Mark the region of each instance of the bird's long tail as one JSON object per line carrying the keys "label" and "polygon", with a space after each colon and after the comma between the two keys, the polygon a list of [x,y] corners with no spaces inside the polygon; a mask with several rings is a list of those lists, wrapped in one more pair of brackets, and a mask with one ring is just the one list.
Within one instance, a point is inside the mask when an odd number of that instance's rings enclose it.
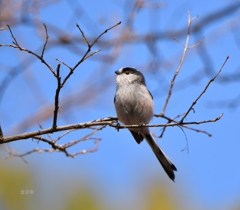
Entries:
{"label": "bird's long tail", "polygon": [[177,171],[177,169],[167,156],[162,150],[157,143],[153,137],[149,132],[148,134],[144,135],[144,137],[152,149],[160,163],[167,174],[172,181],[174,181],[175,177],[174,171]]}

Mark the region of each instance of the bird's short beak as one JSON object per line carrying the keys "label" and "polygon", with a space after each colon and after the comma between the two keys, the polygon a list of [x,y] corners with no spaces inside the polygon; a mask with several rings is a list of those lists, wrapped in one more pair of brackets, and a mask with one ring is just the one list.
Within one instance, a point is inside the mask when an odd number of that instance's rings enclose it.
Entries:
{"label": "bird's short beak", "polygon": [[119,75],[121,73],[119,71],[115,71],[115,74]]}

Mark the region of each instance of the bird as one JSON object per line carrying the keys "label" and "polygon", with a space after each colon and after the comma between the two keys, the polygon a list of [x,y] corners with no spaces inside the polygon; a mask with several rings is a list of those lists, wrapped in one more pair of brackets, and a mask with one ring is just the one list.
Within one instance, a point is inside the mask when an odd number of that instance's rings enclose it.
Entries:
{"label": "bird", "polygon": [[[142,73],[133,67],[123,67],[116,71],[115,70],[116,78],[116,90],[114,98],[114,103],[118,119],[121,122],[125,125],[139,125],[148,124],[153,117],[154,113],[154,106],[153,97],[146,85],[145,79]],[[129,130],[136,141],[139,144],[145,139],[151,148],[160,163],[168,176],[173,181],[175,180],[175,176],[174,171],[177,171],[177,169],[158,144],[150,132],[148,127],[140,126],[137,128],[129,128]]]}

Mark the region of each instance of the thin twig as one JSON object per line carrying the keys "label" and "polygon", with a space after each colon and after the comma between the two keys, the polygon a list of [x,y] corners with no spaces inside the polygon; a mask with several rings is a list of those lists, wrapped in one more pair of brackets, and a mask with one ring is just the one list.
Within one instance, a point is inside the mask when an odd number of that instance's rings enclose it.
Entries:
{"label": "thin twig", "polygon": [[191,49],[199,45],[204,41],[205,37],[203,37],[199,42],[195,44],[188,47],[188,49]]}
{"label": "thin twig", "polygon": [[91,45],[85,36],[83,32],[78,24],[76,25],[79,29],[82,35],[85,42],[87,43],[88,47],[87,51],[85,53],[82,58],[78,61],[74,67],[71,67],[69,68],[70,70],[68,74],[64,79],[62,83],[62,86],[64,86],[64,85],[69,78],[73,73],[76,68],[84,61],[89,57],[101,51],[99,50],[98,50],[93,53],[89,55],[88,55],[91,50],[91,49],[96,42],[106,33],[113,28],[121,24],[121,21],[111,27],[106,29],[106,30],[99,35],[92,43]]}
{"label": "thin twig", "polygon": [[35,56],[36,57],[50,70],[55,77],[57,77],[57,75],[52,68],[44,59],[42,56],[41,54],[41,56],[28,49],[21,47],[18,43],[12,32],[12,31],[9,25],[8,26],[9,30],[14,41],[13,40],[13,44],[0,44],[0,47],[10,47],[18,49],[21,51],[24,51]]}
{"label": "thin twig", "polygon": [[209,80],[207,84],[203,90],[198,97],[194,100],[192,104],[186,112],[180,121],[182,123],[186,117],[192,109],[193,107],[201,97],[206,91],[211,83],[215,80],[222,70],[224,66],[229,58],[229,56],[227,56],[219,71],[217,73],[211,80]]}
{"label": "thin twig", "polygon": [[87,44],[90,49],[91,46],[86,37],[85,36],[84,32],[83,32],[78,24],[76,24],[77,27],[80,31],[84,40]]}
{"label": "thin twig", "polygon": [[16,39],[13,34],[10,26],[8,24],[7,26],[14,41],[13,40],[13,44],[20,47]]}
{"label": "thin twig", "polygon": [[[181,114],[180,114],[173,118],[170,118],[164,115],[158,114],[159,115],[155,114],[154,116],[156,117],[160,117],[165,119],[168,120],[168,123],[175,122],[173,123],[178,123],[178,121],[174,120],[177,118],[185,114],[185,113]],[[212,137],[212,134],[204,130],[194,128],[190,127],[187,125],[180,125],[183,127],[187,129],[202,133],[203,133],[209,136],[210,137]],[[161,134],[157,137],[159,138],[162,138],[165,131],[167,127],[163,127]]]}
{"label": "thin twig", "polygon": [[24,156],[26,156],[36,152],[39,153],[48,152],[52,153],[50,152],[54,152],[54,149],[51,148],[43,149],[36,148],[23,154],[18,154],[17,152],[7,151],[11,159],[13,157],[18,157],[22,158],[22,159],[25,163],[29,163],[24,159]]}
{"label": "thin twig", "polygon": [[118,23],[109,28],[108,28],[97,37],[91,45],[92,46],[106,33],[110,30],[121,24],[121,21],[118,22]]}
{"label": "thin twig", "polygon": [[186,146],[181,150],[182,152],[187,149],[187,153],[189,153],[189,149],[187,136],[184,130],[181,126],[178,126],[182,131],[184,134],[186,141]]}
{"label": "thin twig", "polygon": [[185,58],[186,53],[188,48],[188,45],[190,37],[190,29],[192,21],[196,18],[197,18],[197,16],[192,18],[190,17],[190,13],[188,10],[188,34],[186,40],[185,45],[184,45],[181,43],[184,47],[183,53],[179,64],[177,70],[176,70],[172,79],[171,82],[168,93],[163,109],[161,113],[163,115],[164,115],[169,101],[172,94],[172,90],[174,85],[175,80],[178,74],[179,73],[182,66],[183,62]]}
{"label": "thin twig", "polygon": [[97,53],[101,51],[101,49],[99,49],[95,51],[85,57],[84,60],[85,60]]}
{"label": "thin twig", "polygon": [[90,152],[96,152],[98,149],[100,139],[97,139],[93,142],[95,143],[95,147],[89,149],[83,150],[80,151],[75,153],[71,154],[73,157],[80,154],[86,154]]}
{"label": "thin twig", "polygon": [[[47,134],[48,138],[52,140],[53,142],[54,140],[50,134]],[[43,127],[39,122],[38,124],[41,129],[43,129]]]}
{"label": "thin twig", "polygon": [[44,29],[45,27],[46,38],[42,51],[41,57],[42,59],[46,48],[47,43],[49,38],[46,24],[43,23]]}
{"label": "thin twig", "polygon": [[106,127],[106,125],[102,125],[104,126],[101,126],[97,128],[96,127],[93,131],[77,140],[74,140],[65,144],[66,149],[67,148],[72,146],[82,141],[88,140],[90,136],[94,135],[97,131],[101,130]]}
{"label": "thin twig", "polygon": [[55,142],[58,141],[63,137],[71,132],[76,131],[75,129],[70,129],[72,130],[69,130],[65,132],[56,139]]}
{"label": "thin twig", "polygon": [[[25,163],[29,163],[23,157],[31,154],[35,152],[39,153],[46,152],[55,152],[53,151],[63,152],[66,156],[74,158],[76,155],[82,154],[86,154],[90,152],[94,152],[97,151],[98,147],[98,144],[101,139],[97,138],[88,138],[84,140],[87,140],[94,139],[95,147],[87,149],[81,150],[81,151],[70,154],[66,149],[68,147],[69,147],[67,143],[62,145],[57,145],[56,142],[52,141],[49,140],[40,136],[35,136],[34,139],[45,142],[51,145],[52,148],[42,149],[36,148],[32,150],[22,154],[20,154],[15,150],[8,146],[9,148],[5,147],[7,146],[4,147],[7,152],[8,153],[10,158],[14,157],[18,157],[22,158]],[[74,145],[76,144],[71,144]],[[91,135],[93,135],[92,133]]]}
{"label": "thin twig", "polygon": [[56,144],[56,143],[55,141],[51,141],[41,136],[37,136],[33,137],[33,138],[47,143],[52,146],[53,152],[54,150],[56,151],[60,151],[65,153],[67,157],[68,156],[72,156],[66,151],[66,147],[64,145],[60,145]]}
{"label": "thin twig", "polygon": [[56,60],[64,65],[70,69],[72,68],[66,64],[66,63],[62,61],[57,58],[56,59]]}
{"label": "thin twig", "polygon": [[[24,158],[24,157],[18,154],[16,150],[14,150],[11,146],[7,145],[4,145],[4,150],[8,153],[9,157],[5,157],[5,159],[11,158],[14,157],[20,157],[27,165],[28,163]],[[30,154],[34,152],[30,151],[27,153]]]}

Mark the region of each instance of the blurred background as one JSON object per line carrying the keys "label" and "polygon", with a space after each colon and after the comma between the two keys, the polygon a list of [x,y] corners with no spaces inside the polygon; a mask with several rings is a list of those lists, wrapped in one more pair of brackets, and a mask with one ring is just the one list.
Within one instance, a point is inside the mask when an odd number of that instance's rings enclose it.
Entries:
{"label": "blurred background", "polygon": [[[107,32],[94,46],[92,51],[100,49],[102,51],[89,58],[80,65],[65,85],[60,95],[60,105],[58,125],[73,124],[116,115],[113,102],[115,90],[115,76],[114,71],[124,66],[134,66],[144,73],[148,87],[154,97],[156,114],[161,112],[166,99],[171,79],[180,62],[184,47],[172,38],[175,38],[184,44],[187,36],[187,17],[189,11],[192,17],[199,15],[192,23],[189,45],[194,45],[205,38],[201,44],[188,50],[181,70],[177,78],[165,115],[172,118],[185,112],[220,68],[228,54],[230,58],[218,78],[213,82],[188,116],[186,121],[198,121],[212,119],[224,113],[222,119],[216,122],[191,126],[206,133],[175,127],[168,127],[162,138],[157,138],[158,142],[177,168],[175,184],[168,178],[146,142],[137,145],[127,129],[119,130],[108,127],[96,133],[93,138],[101,138],[97,151],[70,158],[59,152],[33,153],[23,158],[10,158],[6,148],[13,150],[19,154],[23,154],[36,148],[51,148],[47,144],[30,139],[18,141],[0,147],[0,209],[112,209],[116,210],[127,209],[175,209],[184,209],[199,210],[204,209],[233,210],[240,209],[240,130],[239,126],[240,80],[240,2],[235,0],[221,1],[172,1],[154,1],[136,0],[132,1],[108,0],[96,1],[44,0],[40,1],[34,0],[0,0],[0,44],[12,44],[12,37],[6,25],[9,24],[16,39],[21,46],[40,54],[46,37],[43,23],[47,25],[49,40],[44,56],[47,62],[55,69],[58,63],[57,58],[71,66],[76,65],[88,48],[75,24],[79,24],[90,43],[106,29],[122,21],[120,25]],[[38,130],[40,125],[45,128],[51,127],[54,104],[54,97],[57,83],[51,72],[38,60],[30,54],[8,47],[0,47],[0,123],[5,136]],[[59,143],[64,143],[81,138],[92,130],[84,129],[65,135]],[[72,147],[68,152],[75,152],[96,147],[94,141],[90,139]],[[62,78],[68,74],[68,68],[62,65],[61,70]],[[167,123],[164,119],[154,118],[151,123]],[[161,135],[161,128],[151,128],[155,135]],[[56,139],[61,133],[50,135]]]}

